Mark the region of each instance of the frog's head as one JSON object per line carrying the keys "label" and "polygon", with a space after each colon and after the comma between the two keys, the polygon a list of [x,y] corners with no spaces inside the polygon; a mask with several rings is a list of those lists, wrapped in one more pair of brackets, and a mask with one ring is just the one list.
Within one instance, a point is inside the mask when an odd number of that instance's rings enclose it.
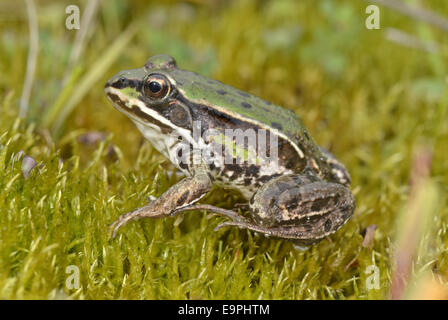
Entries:
{"label": "frog's head", "polygon": [[105,93],[116,109],[117,109],[133,120],[139,128],[158,129],[164,134],[172,132],[174,130],[178,131],[191,132],[192,128],[192,122],[191,109],[185,104],[178,99],[177,83],[173,76],[173,71],[178,70],[174,59],[167,55],[158,55],[149,59],[142,68],[123,71],[112,77],[105,85]]}

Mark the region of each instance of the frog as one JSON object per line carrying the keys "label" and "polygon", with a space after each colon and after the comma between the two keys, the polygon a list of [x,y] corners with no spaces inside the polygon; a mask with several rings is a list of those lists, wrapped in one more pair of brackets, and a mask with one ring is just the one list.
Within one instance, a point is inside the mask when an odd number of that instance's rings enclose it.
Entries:
{"label": "frog", "polygon": [[[355,207],[355,199],[350,189],[351,179],[346,167],[328,151],[317,144],[295,112],[221,82],[178,67],[175,58],[162,54],[150,57],[142,67],[119,72],[105,83],[105,94],[115,108],[129,118],[147,140],[185,176],[162,194],[142,207],[121,215],[110,225],[112,237],[116,236],[118,230],[131,221],[146,218],[172,217],[185,212],[203,210],[225,217],[225,221],[219,224],[214,230],[224,227],[236,227],[274,238],[292,241],[297,245],[309,246],[321,241],[341,228],[352,217]],[[199,202],[215,185],[227,189],[239,190],[245,202],[230,209]]]}

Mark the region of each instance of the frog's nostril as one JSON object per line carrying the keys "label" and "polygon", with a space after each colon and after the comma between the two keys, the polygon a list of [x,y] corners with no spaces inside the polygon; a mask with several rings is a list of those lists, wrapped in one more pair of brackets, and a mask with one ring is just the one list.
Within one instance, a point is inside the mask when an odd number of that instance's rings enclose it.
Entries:
{"label": "frog's nostril", "polygon": [[124,77],[121,77],[115,80],[111,80],[106,83],[106,86],[111,86],[115,88],[120,89],[124,87],[128,84],[128,80]]}
{"label": "frog's nostril", "polygon": [[121,77],[118,82],[119,86],[122,88],[128,85],[129,83],[127,78],[123,77]]}

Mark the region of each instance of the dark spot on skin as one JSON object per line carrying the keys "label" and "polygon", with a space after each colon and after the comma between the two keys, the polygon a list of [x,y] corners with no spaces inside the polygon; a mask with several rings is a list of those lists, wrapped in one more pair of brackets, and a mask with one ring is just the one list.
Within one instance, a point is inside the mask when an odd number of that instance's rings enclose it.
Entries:
{"label": "dark spot on skin", "polygon": [[[214,79],[208,79],[207,82],[212,85],[221,85],[223,84],[219,81]],[[203,77],[201,76],[200,76],[201,78]]]}
{"label": "dark spot on skin", "polygon": [[234,177],[235,175],[237,176],[241,175],[243,169],[241,165],[237,164],[227,164],[226,166],[225,164],[224,172],[228,172],[229,171],[234,173]]}
{"label": "dark spot on skin", "polygon": [[261,182],[262,183],[268,182],[270,180],[275,176],[262,176],[257,179],[257,180]]}
{"label": "dark spot on skin", "polygon": [[[286,140],[278,138],[278,153],[281,166],[282,165],[288,169],[291,169],[295,171],[300,171],[304,170],[307,164],[307,157],[302,158],[298,156],[297,152],[290,143],[286,142]],[[300,150],[306,150],[305,148]]]}
{"label": "dark spot on skin", "polygon": [[249,109],[253,107],[249,104],[250,103],[245,102],[241,102],[241,106],[244,106],[242,107]]}
{"label": "dark spot on skin", "polygon": [[136,79],[131,79],[124,77],[122,77],[112,83],[106,83],[106,87],[109,86],[119,89],[125,88],[128,87],[135,88],[139,88],[141,84],[141,81]]}
{"label": "dark spot on skin", "polygon": [[254,204],[254,197],[252,197],[249,202],[251,206],[252,205]]}
{"label": "dark spot on skin", "polygon": [[209,165],[210,170],[214,170],[216,167],[214,163],[215,162],[211,162]]}
{"label": "dark spot on skin", "polygon": [[273,122],[271,123],[272,127],[273,127],[279,130],[282,130],[283,129],[282,125],[276,122]]}
{"label": "dark spot on skin", "polygon": [[251,185],[252,181],[252,179],[250,178],[245,178],[244,181],[244,185],[246,186]]}
{"label": "dark spot on skin", "polygon": [[354,206],[350,206],[347,208],[342,209],[342,211],[343,209],[342,218],[344,221],[350,218],[350,217],[353,213],[354,208],[352,207]]}
{"label": "dark spot on skin", "polygon": [[180,168],[185,170],[188,169],[188,165],[186,163],[182,162],[178,164],[180,165],[179,166]]}
{"label": "dark spot on skin", "polygon": [[283,182],[278,182],[277,184],[276,182],[276,187],[277,187],[280,193],[282,193],[287,190],[292,188],[293,186],[291,184]]}
{"label": "dark spot on skin", "polygon": [[237,93],[244,97],[249,97],[249,94],[245,92],[240,91],[236,91],[239,92]]}
{"label": "dark spot on skin", "polygon": [[252,176],[257,176],[259,173],[260,169],[261,168],[253,164],[249,166],[246,172],[247,175]]}
{"label": "dark spot on skin", "polygon": [[327,206],[331,198],[321,198],[323,199],[318,199],[314,200],[313,204],[311,208],[312,213],[313,212],[316,212],[321,210]]}
{"label": "dark spot on skin", "polygon": [[[231,128],[233,126],[240,126],[242,125],[242,121],[223,113],[211,108],[205,106],[197,105],[193,105],[193,108],[198,109],[198,107],[203,107],[205,112],[207,112],[207,117],[210,117],[207,119],[213,119],[217,121],[215,122],[220,122],[220,126],[221,125]],[[186,100],[182,98],[178,99],[187,105],[191,104]]]}
{"label": "dark spot on skin", "polygon": [[186,200],[187,200],[190,193],[190,191],[188,190],[184,192],[177,201],[177,203],[176,201],[177,206],[181,206],[181,205],[185,204]]}
{"label": "dark spot on skin", "polygon": [[340,199],[340,195],[335,195],[333,199],[335,205],[337,205],[338,204]]}
{"label": "dark spot on skin", "polygon": [[217,90],[217,93],[221,95],[223,95],[227,94],[227,92],[223,90]]}
{"label": "dark spot on skin", "polygon": [[238,179],[238,174],[237,174],[234,172],[229,178],[230,181],[232,181],[236,179],[237,177]]}
{"label": "dark spot on skin", "polygon": [[271,113],[271,109],[270,111],[268,108],[261,106],[262,109],[267,113]]}
{"label": "dark spot on skin", "polygon": [[288,211],[292,211],[296,209],[298,205],[298,201],[295,200],[286,205],[286,208]]}
{"label": "dark spot on skin", "polygon": [[177,153],[178,158],[181,158],[182,156],[182,149],[180,148]]}
{"label": "dark spot on skin", "polygon": [[311,139],[308,132],[306,131],[302,132],[304,133],[304,135],[308,141]]}
{"label": "dark spot on skin", "polygon": [[331,228],[332,224],[331,220],[329,219],[327,219],[324,225],[324,228],[325,232],[329,232]]}

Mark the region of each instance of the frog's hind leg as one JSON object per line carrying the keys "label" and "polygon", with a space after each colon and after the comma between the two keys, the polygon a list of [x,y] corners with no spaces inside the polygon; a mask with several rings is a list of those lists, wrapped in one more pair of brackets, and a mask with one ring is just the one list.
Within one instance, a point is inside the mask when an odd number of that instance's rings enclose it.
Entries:
{"label": "frog's hind leg", "polygon": [[[293,241],[297,245],[310,245],[320,241],[337,230],[343,224],[339,224],[337,228],[333,228],[331,219],[322,220],[312,223],[305,223],[293,226],[289,226],[283,225],[275,227],[273,226],[263,226],[252,222],[244,221],[229,221],[219,224],[214,230],[216,231],[224,227],[237,227],[242,229],[246,229],[263,234],[264,236]],[[339,212],[338,215],[344,215],[344,212]]]}
{"label": "frog's hind leg", "polygon": [[349,186],[351,182],[351,178],[349,173],[343,164],[336,159],[333,154],[326,150],[326,149],[319,147],[320,150],[325,159],[325,162],[330,166],[331,170],[332,179],[336,182],[337,182],[346,186]]}
{"label": "frog's hind leg", "polygon": [[337,231],[353,214],[355,203],[353,196],[348,188],[340,184],[323,181],[317,177],[308,175],[285,175],[267,182],[254,194],[250,202],[252,221],[228,221],[217,227],[234,226],[262,233],[269,236],[297,241],[303,243],[314,243]]}

